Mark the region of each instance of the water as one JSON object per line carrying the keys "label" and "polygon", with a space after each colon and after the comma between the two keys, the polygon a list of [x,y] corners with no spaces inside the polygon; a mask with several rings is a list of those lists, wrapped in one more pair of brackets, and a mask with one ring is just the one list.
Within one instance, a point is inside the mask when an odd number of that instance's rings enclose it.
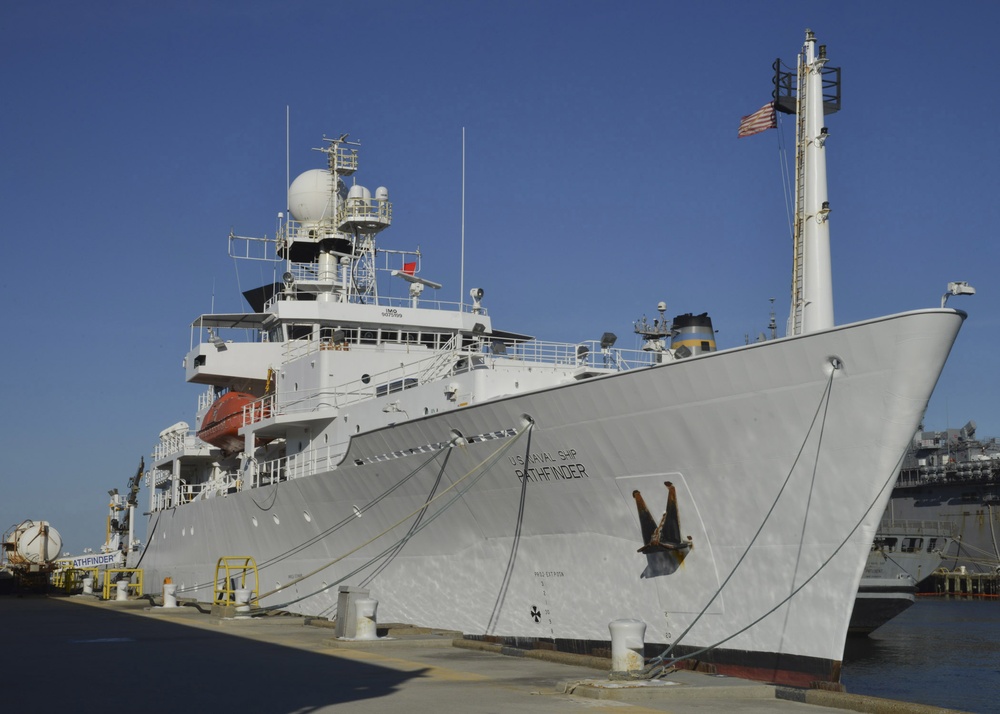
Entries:
{"label": "water", "polygon": [[917,603],[867,637],[849,637],[843,661],[842,681],[849,692],[949,708],[980,714],[1000,711],[1000,601],[927,598],[918,598]]}

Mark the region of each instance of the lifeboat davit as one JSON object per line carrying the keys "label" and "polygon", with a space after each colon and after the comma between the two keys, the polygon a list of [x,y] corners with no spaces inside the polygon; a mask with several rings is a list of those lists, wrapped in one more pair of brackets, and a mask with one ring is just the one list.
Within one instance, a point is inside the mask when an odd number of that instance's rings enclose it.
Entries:
{"label": "lifeboat davit", "polygon": [[[231,391],[218,398],[211,406],[206,414],[201,427],[197,434],[198,438],[229,453],[234,453],[244,449],[244,437],[238,433],[243,424],[243,416],[244,406],[253,402],[257,399],[253,394]],[[261,442],[270,441],[261,438]]]}

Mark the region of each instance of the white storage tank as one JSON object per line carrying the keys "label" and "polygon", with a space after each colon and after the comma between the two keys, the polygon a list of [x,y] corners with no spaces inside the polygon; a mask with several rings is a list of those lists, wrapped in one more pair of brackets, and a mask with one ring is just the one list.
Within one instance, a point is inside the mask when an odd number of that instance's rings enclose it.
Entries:
{"label": "white storage tank", "polygon": [[13,565],[19,563],[41,565],[53,562],[59,557],[62,547],[62,540],[59,532],[46,521],[35,521],[27,520],[15,528],[4,545],[9,551],[8,558]]}

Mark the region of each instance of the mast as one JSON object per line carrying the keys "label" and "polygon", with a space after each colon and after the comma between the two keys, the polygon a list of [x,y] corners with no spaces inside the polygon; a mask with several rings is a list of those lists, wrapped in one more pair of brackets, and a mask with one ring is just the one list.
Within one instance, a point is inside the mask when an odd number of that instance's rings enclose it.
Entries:
{"label": "mast", "polygon": [[832,275],[828,216],[830,212],[827,187],[825,145],[828,135],[824,115],[840,109],[840,69],[827,67],[826,46],[817,46],[813,32],[807,29],[805,43],[798,57],[796,91],[793,99],[790,73],[782,72],[779,61],[775,63],[776,110],[796,114],[796,188],[793,245],[793,273],[788,335],[801,334],[831,328],[834,324]]}
{"label": "mast", "polygon": [[375,274],[376,235],[391,224],[391,205],[386,187],[377,188],[374,194],[362,185],[354,184],[348,188],[343,179],[352,176],[358,168],[357,141],[348,141],[346,133],[337,138],[323,137],[328,146],[315,149],[327,155],[327,170],[313,169],[298,176],[288,188],[288,216],[280,230],[277,241],[277,256],[286,261],[287,270],[283,277],[286,296],[311,292],[318,302],[349,302],[378,303],[378,295]]}

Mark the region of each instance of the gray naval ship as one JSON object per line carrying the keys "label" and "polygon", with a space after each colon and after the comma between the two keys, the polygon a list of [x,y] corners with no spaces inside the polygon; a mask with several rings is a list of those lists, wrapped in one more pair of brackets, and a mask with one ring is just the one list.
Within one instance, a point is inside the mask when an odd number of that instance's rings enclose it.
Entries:
{"label": "gray naval ship", "polygon": [[[1000,567],[1000,454],[1000,438],[977,439],[975,421],[969,421],[963,428],[938,431],[918,431],[906,454],[886,512],[886,518],[910,521],[943,522],[951,526],[953,538],[945,551],[941,566],[953,571],[963,568],[972,573],[995,573]],[[920,588],[925,589],[931,584],[925,580]]]}

